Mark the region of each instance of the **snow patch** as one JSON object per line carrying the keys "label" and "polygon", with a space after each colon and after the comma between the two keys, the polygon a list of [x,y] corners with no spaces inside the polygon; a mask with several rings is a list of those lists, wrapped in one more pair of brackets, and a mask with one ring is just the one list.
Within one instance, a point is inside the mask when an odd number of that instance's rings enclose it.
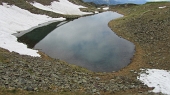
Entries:
{"label": "snow patch", "polygon": [[72,3],[67,0],[59,0],[59,2],[55,1],[51,2],[51,5],[46,5],[46,6],[36,2],[32,3],[29,4],[31,4],[35,7],[40,9],[53,12],[61,14],[74,15],[84,15],[91,14],[93,13],[89,13],[80,11],[79,7],[80,8],[86,8],[86,7],[78,5],[76,5]]}
{"label": "snow patch", "polygon": [[98,14],[99,12],[100,11],[95,11],[95,14]]}
{"label": "snow patch", "polygon": [[161,6],[163,7],[157,7],[160,9],[166,8],[166,6]]}
{"label": "snow patch", "polygon": [[139,77],[137,78],[145,84],[149,86],[147,87],[154,87],[153,91],[151,91],[156,93],[163,92],[161,93],[166,94],[170,95],[170,71],[166,70],[152,69],[147,69],[145,72],[141,73]]}
{"label": "snow patch", "polygon": [[109,7],[105,7],[105,8],[102,9],[104,10],[109,10]]}
{"label": "snow patch", "polygon": [[58,21],[65,20],[65,18],[52,18],[45,15],[41,15],[33,14],[26,10],[25,10],[13,5],[12,6],[8,5],[5,3],[2,4],[4,5],[0,5],[0,39],[0,47],[3,48],[7,49],[11,52],[13,51],[18,53],[22,55],[29,55],[37,57],[41,57],[40,56],[37,52],[39,52],[36,50],[28,49],[26,45],[18,42],[16,37],[13,35],[11,35],[18,32],[16,31],[21,31],[26,30],[34,26],[38,26],[39,24],[51,21]]}

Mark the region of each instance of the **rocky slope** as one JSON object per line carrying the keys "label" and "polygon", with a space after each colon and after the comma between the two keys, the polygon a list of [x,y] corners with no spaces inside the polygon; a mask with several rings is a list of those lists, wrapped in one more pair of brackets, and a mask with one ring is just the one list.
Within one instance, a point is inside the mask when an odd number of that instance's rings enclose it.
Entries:
{"label": "rocky slope", "polygon": [[[169,49],[170,51],[169,44],[169,34],[170,26],[169,28],[170,22],[169,23],[170,17],[169,18],[170,13],[170,3],[166,3],[162,2],[164,3],[148,3],[144,5],[140,6],[132,5],[128,6],[126,4],[125,6],[113,7],[113,10],[117,10],[118,12],[126,14],[125,15],[125,17],[120,19],[116,20],[110,22],[109,25],[113,31],[117,33],[119,35],[132,42],[136,45],[136,53],[132,63],[130,67],[134,65],[139,68],[144,68],[148,67],[149,68],[153,68],[169,70],[170,68]],[[161,8],[162,6],[166,6],[165,8]]]}
{"label": "rocky slope", "polygon": [[127,71],[131,70],[134,70],[138,72],[138,73],[142,72],[139,70],[144,69],[155,69],[166,70],[170,70],[170,66],[169,51],[170,50],[169,45],[169,34],[170,26],[169,28],[170,22],[169,23],[170,17],[169,18],[170,13],[170,3],[163,2],[159,3],[148,3],[144,5],[140,6],[132,5],[124,5],[113,7],[112,8],[112,9],[124,14],[125,16],[124,18],[118,19],[110,22],[109,25],[113,31],[120,36],[134,43],[136,47],[136,52],[132,61],[130,65],[126,67],[119,72],[117,73],[120,75],[125,75],[127,76],[132,75]]}
{"label": "rocky slope", "polygon": [[82,91],[87,94],[112,94],[116,92],[123,91],[130,89],[138,89],[140,93],[140,91],[148,89],[147,87],[137,80],[129,78],[128,76],[119,76],[111,75],[110,74],[111,78],[105,79],[106,78],[105,74],[99,73],[94,73],[80,67],[72,65],[70,65],[60,60],[48,58],[47,56],[43,58],[34,57],[26,56],[22,56],[13,52],[11,53],[3,49],[0,49],[0,83],[1,87],[10,88],[14,89],[19,88],[29,91],[38,91],[40,90],[61,92],[64,91],[71,91],[73,92],[78,91]]}
{"label": "rocky slope", "polygon": [[[33,91],[32,93],[40,92],[41,94],[42,90],[48,93],[49,91],[57,94],[59,92],[80,92],[84,93],[88,95],[91,94],[112,95],[135,94],[143,95],[154,94],[147,91],[153,88],[149,88],[136,79],[141,68],[157,68],[170,69],[169,61],[169,35],[169,15],[170,11],[168,7],[164,9],[158,9],[159,6],[169,6],[169,3],[162,3],[148,4],[140,6],[127,6],[119,6],[113,7],[112,11],[117,11],[121,13],[126,15],[125,17],[111,22],[110,21],[109,25],[117,34],[133,42],[136,46],[136,54],[135,54],[131,64],[123,69],[117,72],[107,73],[94,73],[87,70],[78,66],[70,65],[63,61],[56,59],[52,59],[42,53],[42,58],[33,57],[20,55],[16,53],[5,50],[1,48],[0,49],[0,91],[1,91],[0,95],[9,94],[11,90],[13,91],[19,88],[29,91]],[[37,9],[28,6],[28,10],[35,12],[42,13],[46,13],[45,11],[40,10],[36,11]],[[17,95],[21,91],[16,90],[18,91],[13,94]],[[10,90],[1,90],[5,88]],[[48,14],[54,15],[53,13],[47,13]],[[20,3],[18,6],[22,6]],[[25,95],[28,92],[24,92]],[[10,2],[14,2],[13,0]]]}

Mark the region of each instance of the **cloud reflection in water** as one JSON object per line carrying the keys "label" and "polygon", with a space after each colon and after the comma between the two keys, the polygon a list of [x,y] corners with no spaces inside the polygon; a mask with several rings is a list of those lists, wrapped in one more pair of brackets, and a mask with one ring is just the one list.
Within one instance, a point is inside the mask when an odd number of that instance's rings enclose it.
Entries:
{"label": "cloud reflection in water", "polygon": [[120,38],[113,32],[111,30],[108,26],[108,22],[113,19],[123,16],[119,14],[111,12],[104,12],[106,13],[101,13],[96,15],[85,17],[84,17],[77,19],[57,28],[48,35],[33,48],[38,49],[42,49],[43,53],[44,52],[52,57],[61,59],[66,61],[69,63],[75,64],[89,69],[93,71],[108,72],[112,71],[116,71],[125,66],[130,62],[130,58],[133,56],[134,50],[134,45],[130,42],[121,38]]}

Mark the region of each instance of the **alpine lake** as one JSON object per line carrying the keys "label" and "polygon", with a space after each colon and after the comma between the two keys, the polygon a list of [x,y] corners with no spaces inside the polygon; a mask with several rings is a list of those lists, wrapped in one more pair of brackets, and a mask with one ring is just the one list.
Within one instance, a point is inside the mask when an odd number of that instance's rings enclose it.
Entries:
{"label": "alpine lake", "polygon": [[78,19],[62,21],[63,22],[54,22],[50,24],[44,26],[31,29],[27,33],[23,34],[22,32],[17,34],[16,35],[18,39],[18,41],[27,44],[28,48],[36,49],[43,52],[53,58],[63,60],[70,64],[72,64],[83,67],[95,72],[108,72],[117,71],[123,68],[128,65],[133,57],[134,51],[135,53],[135,48],[134,44],[116,35],[108,26],[108,22],[114,19],[116,19],[122,17],[123,15],[113,12],[107,11],[109,12],[105,12],[89,16],[83,17],[78,18]]}

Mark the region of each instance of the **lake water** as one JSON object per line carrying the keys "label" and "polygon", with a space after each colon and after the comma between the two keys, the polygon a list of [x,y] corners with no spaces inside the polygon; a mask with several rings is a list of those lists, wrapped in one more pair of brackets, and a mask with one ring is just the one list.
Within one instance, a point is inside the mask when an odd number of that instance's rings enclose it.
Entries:
{"label": "lake water", "polygon": [[[110,5],[123,4],[128,3],[139,4],[143,4],[149,1],[152,1],[150,0],[82,0],[85,2],[92,2],[96,4],[105,4]],[[155,0],[153,0],[153,1],[154,1]],[[157,0],[157,1],[158,1],[159,0]]]}
{"label": "lake water", "polygon": [[65,61],[71,64],[73,64],[84,67],[90,70],[97,72],[108,72],[120,70],[122,68],[126,66],[130,63],[130,60],[133,56],[135,47],[134,44],[124,39],[119,37],[108,27],[108,23],[111,19],[112,20],[123,16],[119,14],[114,12],[105,12],[103,13],[97,14],[92,16],[82,17],[78,19],[72,20],[74,21],[69,21],[59,26],[58,23],[54,23],[48,26],[36,29],[18,38],[18,40],[29,45],[31,44],[30,48],[31,47],[39,50],[54,58],[60,59]]}

